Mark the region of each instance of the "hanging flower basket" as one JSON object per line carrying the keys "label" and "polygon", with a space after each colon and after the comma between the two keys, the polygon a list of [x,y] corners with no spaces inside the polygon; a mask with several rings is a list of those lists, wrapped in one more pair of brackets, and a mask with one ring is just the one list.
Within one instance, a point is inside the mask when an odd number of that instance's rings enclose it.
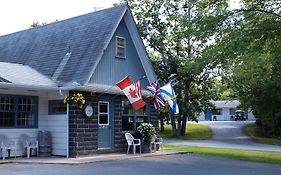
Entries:
{"label": "hanging flower basket", "polygon": [[75,105],[79,106],[79,107],[81,110],[84,104],[85,104],[85,100],[82,94],[78,93],[74,93],[74,94],[69,96],[65,96],[64,101],[64,103],[67,103],[71,105]]}

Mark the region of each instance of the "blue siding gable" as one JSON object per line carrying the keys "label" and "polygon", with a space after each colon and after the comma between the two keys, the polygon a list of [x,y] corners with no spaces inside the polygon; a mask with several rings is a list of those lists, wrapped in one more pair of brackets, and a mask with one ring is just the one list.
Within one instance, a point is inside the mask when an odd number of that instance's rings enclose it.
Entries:
{"label": "blue siding gable", "polygon": [[[114,85],[126,76],[129,75],[134,82],[146,75],[145,71],[143,67],[131,37],[125,22],[122,20],[119,25],[103,55],[89,83],[108,85]],[[116,36],[124,37],[126,42],[126,58],[116,58]],[[141,79],[142,88],[146,87],[149,83],[147,78]]]}
{"label": "blue siding gable", "polygon": [[[112,35],[128,8],[127,3],[122,5],[106,9],[83,15],[37,27],[7,35],[0,36],[0,62],[22,64],[30,67],[36,70],[42,74],[58,82],[61,86],[78,83],[82,85],[88,82],[93,72],[96,65],[99,60],[112,36]],[[68,52],[71,52],[71,56],[66,60],[63,59]],[[59,68],[60,64],[65,62],[63,67]]]}

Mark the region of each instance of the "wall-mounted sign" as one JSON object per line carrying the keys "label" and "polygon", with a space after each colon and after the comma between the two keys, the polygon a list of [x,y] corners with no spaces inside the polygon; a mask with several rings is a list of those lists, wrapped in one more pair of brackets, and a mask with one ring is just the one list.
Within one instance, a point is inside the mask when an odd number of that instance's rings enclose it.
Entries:
{"label": "wall-mounted sign", "polygon": [[86,117],[90,117],[89,118],[93,116],[94,111],[92,106],[88,104],[89,105],[85,105],[84,110],[83,110]]}

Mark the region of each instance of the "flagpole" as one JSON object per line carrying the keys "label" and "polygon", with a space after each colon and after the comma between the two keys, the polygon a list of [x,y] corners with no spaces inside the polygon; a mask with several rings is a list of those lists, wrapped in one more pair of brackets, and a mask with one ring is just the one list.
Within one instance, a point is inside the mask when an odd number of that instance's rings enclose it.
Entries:
{"label": "flagpole", "polygon": [[145,75],[144,76],[137,80],[137,81],[141,81],[146,78],[147,78]]}
{"label": "flagpole", "polygon": [[117,85],[112,85],[112,86],[106,89],[104,89],[106,90],[97,97],[99,97],[103,95],[107,92],[109,92],[107,91],[111,89],[115,86]]}

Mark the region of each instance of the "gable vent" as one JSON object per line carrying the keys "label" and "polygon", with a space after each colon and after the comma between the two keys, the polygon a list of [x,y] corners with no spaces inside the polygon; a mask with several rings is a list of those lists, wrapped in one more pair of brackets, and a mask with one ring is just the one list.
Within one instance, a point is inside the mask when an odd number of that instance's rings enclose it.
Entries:
{"label": "gable vent", "polygon": [[66,54],[63,58],[61,62],[55,72],[52,77],[52,80],[56,81],[60,75],[68,61],[71,56],[71,52],[67,53]]}

